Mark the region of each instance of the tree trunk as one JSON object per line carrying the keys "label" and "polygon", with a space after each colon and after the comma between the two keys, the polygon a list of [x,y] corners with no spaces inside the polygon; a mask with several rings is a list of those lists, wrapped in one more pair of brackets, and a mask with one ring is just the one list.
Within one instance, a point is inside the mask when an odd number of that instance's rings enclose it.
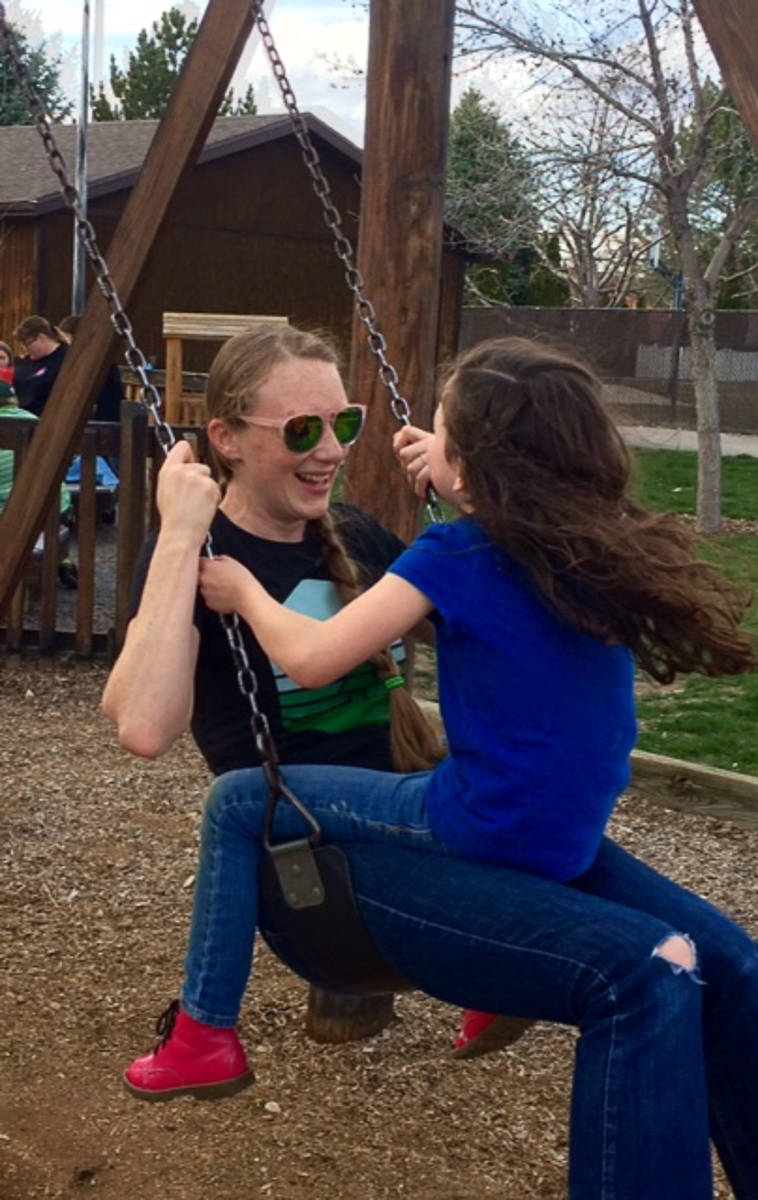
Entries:
{"label": "tree trunk", "polygon": [[689,314],[689,326],[692,361],[692,371],[697,419],[698,451],[697,530],[704,534],[716,534],[721,527],[721,455],[718,392],[716,376],[716,352],[713,317],[713,309],[695,304]]}
{"label": "tree trunk", "polygon": [[339,1044],[368,1038],[382,1031],[394,1018],[394,995],[353,995],[335,994],[311,986],[305,1028],[307,1036],[318,1043]]}

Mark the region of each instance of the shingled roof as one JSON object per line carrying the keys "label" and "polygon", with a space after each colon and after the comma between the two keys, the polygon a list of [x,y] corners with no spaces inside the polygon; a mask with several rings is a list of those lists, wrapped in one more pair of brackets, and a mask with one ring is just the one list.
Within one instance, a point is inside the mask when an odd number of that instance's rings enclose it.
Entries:
{"label": "shingled roof", "polygon": [[[0,127],[0,215],[40,214],[64,206],[57,180],[48,163],[39,134],[34,126]],[[155,120],[95,122],[89,128],[88,159],[89,195],[93,198],[134,185],[159,123]],[[200,163],[245,150],[268,141],[292,135],[292,126],[287,115],[261,116],[217,117],[199,159]],[[304,117],[312,135],[360,166],[361,150],[317,117],[306,113]],[[56,125],[52,129],[72,180],[74,175],[76,125]]]}

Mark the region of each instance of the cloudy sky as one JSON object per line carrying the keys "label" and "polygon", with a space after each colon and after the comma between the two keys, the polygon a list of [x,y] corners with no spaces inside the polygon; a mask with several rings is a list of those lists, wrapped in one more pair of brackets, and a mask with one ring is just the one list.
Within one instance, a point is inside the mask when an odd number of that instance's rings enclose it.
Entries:
{"label": "cloudy sky", "polygon": [[[363,83],[359,77],[340,76],[329,66],[336,58],[359,69],[365,67],[368,33],[368,16],[364,5],[350,0],[267,0],[270,25],[301,108],[319,112],[355,141],[361,142],[364,113]],[[9,17],[15,20],[19,4],[38,18],[35,34],[43,33],[64,58],[63,78],[73,98],[77,95],[78,57],[82,31],[83,0],[5,0]],[[173,2],[169,0],[90,0],[90,35],[94,50],[95,9],[99,2],[103,9],[103,67],[106,77],[111,53],[121,65],[141,29],[148,28]],[[235,86],[252,82],[260,112],[281,111],[281,104],[262,48],[250,45],[235,79]],[[502,79],[459,74],[453,81],[453,102],[471,82],[492,98],[503,102]],[[203,0],[173,0],[191,15],[201,13],[205,7]]]}

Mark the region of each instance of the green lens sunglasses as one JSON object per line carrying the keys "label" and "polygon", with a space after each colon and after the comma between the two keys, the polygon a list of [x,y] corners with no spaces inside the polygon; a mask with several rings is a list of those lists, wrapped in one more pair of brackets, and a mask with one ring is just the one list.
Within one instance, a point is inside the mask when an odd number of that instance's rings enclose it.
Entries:
{"label": "green lens sunglasses", "polygon": [[304,454],[313,450],[320,442],[324,434],[327,422],[330,426],[338,443],[343,446],[350,446],[356,442],[362,430],[366,414],[366,405],[352,404],[332,414],[303,413],[283,418],[271,418],[244,416],[240,419],[248,424],[275,428],[279,430],[283,442],[288,451],[295,454]]}

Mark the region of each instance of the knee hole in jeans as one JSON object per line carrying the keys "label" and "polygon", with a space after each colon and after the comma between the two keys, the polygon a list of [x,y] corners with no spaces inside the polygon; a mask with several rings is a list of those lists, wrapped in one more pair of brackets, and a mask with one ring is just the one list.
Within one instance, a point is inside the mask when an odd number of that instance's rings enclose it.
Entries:
{"label": "knee hole in jeans", "polygon": [[697,965],[697,956],[695,944],[687,935],[676,935],[672,934],[657,945],[652,952],[653,957],[660,957],[667,961],[677,974],[682,970],[690,973],[695,972]]}

